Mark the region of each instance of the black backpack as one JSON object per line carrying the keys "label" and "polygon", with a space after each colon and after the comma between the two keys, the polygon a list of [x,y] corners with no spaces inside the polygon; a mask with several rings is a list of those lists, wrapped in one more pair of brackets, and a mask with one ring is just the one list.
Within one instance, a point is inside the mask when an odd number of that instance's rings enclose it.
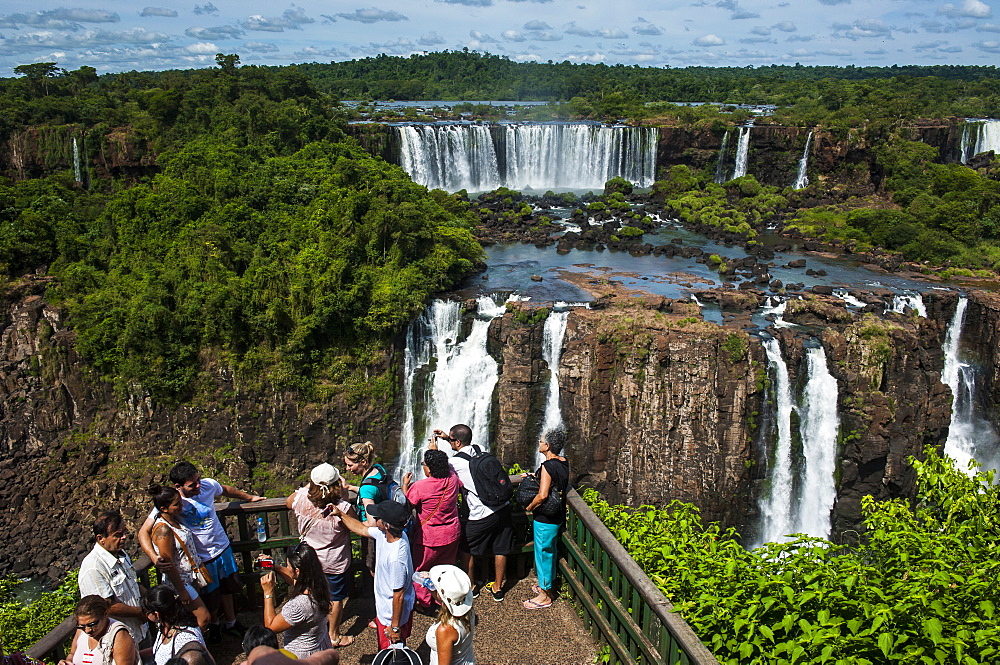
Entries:
{"label": "black backpack", "polygon": [[507,471],[492,453],[482,451],[477,445],[472,445],[473,449],[478,453],[475,457],[461,451],[455,455],[469,461],[470,473],[473,479],[475,488],[474,492],[483,504],[491,508],[497,508],[507,505],[513,494],[513,488]]}
{"label": "black backpack", "polygon": [[382,477],[380,480],[370,477],[363,480],[361,484],[375,486],[378,490],[380,499],[374,503],[391,499],[406,506],[407,501],[401,487],[390,475],[382,464],[373,465],[380,469]]}

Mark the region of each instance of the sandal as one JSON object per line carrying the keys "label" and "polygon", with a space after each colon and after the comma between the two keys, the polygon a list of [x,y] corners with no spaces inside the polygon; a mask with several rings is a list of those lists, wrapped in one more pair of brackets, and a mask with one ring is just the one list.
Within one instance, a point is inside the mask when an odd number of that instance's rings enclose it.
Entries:
{"label": "sandal", "polygon": [[522,604],[525,609],[534,610],[550,608],[552,606],[552,602],[544,603],[538,603],[532,599],[525,599]]}
{"label": "sandal", "polygon": [[[353,636],[345,635],[341,635],[336,643],[333,644],[333,648],[339,648],[348,646],[354,643],[355,639]],[[345,643],[345,639],[347,640]]]}

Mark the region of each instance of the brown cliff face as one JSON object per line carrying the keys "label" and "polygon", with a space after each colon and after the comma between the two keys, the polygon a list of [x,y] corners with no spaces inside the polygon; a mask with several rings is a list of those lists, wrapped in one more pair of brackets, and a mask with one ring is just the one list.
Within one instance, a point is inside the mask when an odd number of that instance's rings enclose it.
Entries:
{"label": "brown cliff face", "polygon": [[983,405],[988,413],[996,413],[1000,398],[1000,295],[991,292],[979,291],[971,291],[968,295],[968,301],[961,343],[962,355],[976,365],[978,378],[982,383],[979,393],[983,401]]}
{"label": "brown cliff face", "polygon": [[181,407],[167,407],[135,395],[117,400],[108,385],[97,380],[73,348],[73,334],[66,330],[60,312],[46,304],[39,295],[28,295],[7,304],[0,326],[0,506],[0,532],[6,535],[0,547],[0,574],[47,574],[56,579],[75,566],[92,544],[89,525],[100,510],[118,507],[136,529],[151,507],[144,491],[151,481],[166,482],[166,473],[177,459],[190,459],[206,474],[248,490],[282,496],[306,479],[310,467],[327,460],[339,465],[345,445],[360,436],[379,445],[398,440],[398,433],[391,431],[390,403],[353,404],[341,399],[325,404],[302,404],[294,394],[245,391],[226,367],[206,361],[211,380],[205,392]]}
{"label": "brown cliff face", "polygon": [[[613,502],[666,504],[675,499],[697,503],[707,519],[739,522],[746,512],[744,484],[750,451],[752,414],[758,407],[760,349],[742,332],[682,318],[688,306],[679,304],[680,315],[673,314],[671,301],[655,298],[648,302],[602,310],[573,309],[569,315],[559,374],[562,410],[568,436],[568,454],[575,477],[583,477]],[[539,366],[541,325],[520,324],[510,312],[497,325],[503,356],[499,387],[496,447],[502,457],[531,461],[546,393],[536,388],[548,381],[547,367]]]}

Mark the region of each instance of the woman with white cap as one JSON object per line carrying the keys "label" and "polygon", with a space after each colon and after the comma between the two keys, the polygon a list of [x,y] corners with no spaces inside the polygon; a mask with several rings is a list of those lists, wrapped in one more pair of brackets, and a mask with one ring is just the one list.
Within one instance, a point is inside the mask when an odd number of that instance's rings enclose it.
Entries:
{"label": "woman with white cap", "polygon": [[286,499],[286,505],[296,516],[301,541],[310,545],[316,552],[329,585],[331,601],[328,617],[330,641],[334,647],[346,646],[355,641],[353,637],[340,634],[340,623],[344,606],[350,590],[350,578],[349,571],[351,560],[350,533],[338,516],[333,515],[328,507],[335,506],[343,512],[354,516],[353,507],[347,500],[347,492],[339,472],[335,467],[326,462],[312,469],[309,484],[297,490]]}
{"label": "woman with white cap", "polygon": [[433,588],[441,604],[438,621],[429,627],[425,639],[431,651],[430,658],[430,665],[475,665],[476,659],[473,650],[473,637],[475,622],[475,616],[472,610],[473,597],[472,584],[466,572],[453,565],[439,565],[431,568],[427,576],[427,581]]}

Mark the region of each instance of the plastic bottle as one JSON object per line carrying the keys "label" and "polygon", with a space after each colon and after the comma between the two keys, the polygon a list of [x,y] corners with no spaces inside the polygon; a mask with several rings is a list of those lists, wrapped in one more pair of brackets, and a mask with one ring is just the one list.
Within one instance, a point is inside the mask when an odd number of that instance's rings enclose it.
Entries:
{"label": "plastic bottle", "polygon": [[412,581],[417,584],[419,584],[432,591],[436,590],[433,582],[430,578],[428,572],[424,571],[416,571],[412,576]]}
{"label": "plastic bottle", "polygon": [[260,542],[264,542],[267,540],[267,536],[266,525],[264,516],[258,516],[257,519],[257,528],[256,526],[257,540]]}

